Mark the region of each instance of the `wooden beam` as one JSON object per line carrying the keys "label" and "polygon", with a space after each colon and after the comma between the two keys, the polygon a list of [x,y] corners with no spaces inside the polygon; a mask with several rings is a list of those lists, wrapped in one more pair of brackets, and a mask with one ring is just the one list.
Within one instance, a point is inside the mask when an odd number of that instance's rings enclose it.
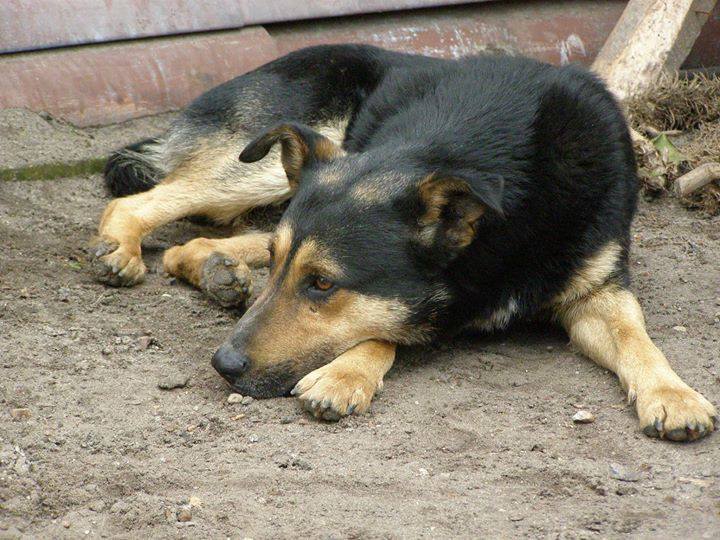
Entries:
{"label": "wooden beam", "polygon": [[716,3],[716,0],[630,0],[621,17],[593,64],[593,70],[601,76],[621,101],[655,84],[663,74],[678,70],[687,56]]}

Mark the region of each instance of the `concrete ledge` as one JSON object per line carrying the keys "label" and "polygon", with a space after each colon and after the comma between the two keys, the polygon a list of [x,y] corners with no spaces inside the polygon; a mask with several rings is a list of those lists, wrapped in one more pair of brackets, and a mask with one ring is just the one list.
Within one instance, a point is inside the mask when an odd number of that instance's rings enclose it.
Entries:
{"label": "concrete ledge", "polygon": [[78,47],[39,52],[0,56],[0,108],[24,108],[34,111],[44,111],[81,126],[106,124],[181,108],[204,91],[234,76],[256,68],[278,56],[274,42],[261,26],[237,31],[148,40],[108,45]]}

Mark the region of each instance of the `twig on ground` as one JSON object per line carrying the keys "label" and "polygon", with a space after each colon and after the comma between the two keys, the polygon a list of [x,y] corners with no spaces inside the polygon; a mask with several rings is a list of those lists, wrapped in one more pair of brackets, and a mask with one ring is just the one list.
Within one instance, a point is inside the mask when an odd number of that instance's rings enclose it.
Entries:
{"label": "twig on ground", "polygon": [[713,181],[720,179],[720,163],[706,163],[696,168],[680,177],[675,180],[675,192],[678,197],[685,197],[702,187]]}

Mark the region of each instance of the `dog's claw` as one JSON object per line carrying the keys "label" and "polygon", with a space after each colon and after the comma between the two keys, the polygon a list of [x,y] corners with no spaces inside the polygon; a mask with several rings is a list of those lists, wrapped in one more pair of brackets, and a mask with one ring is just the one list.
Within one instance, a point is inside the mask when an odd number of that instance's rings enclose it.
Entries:
{"label": "dog's claw", "polygon": [[93,256],[90,267],[97,280],[113,287],[127,287],[132,286],[142,281],[146,272],[145,266],[138,255],[128,255],[133,251],[128,251],[127,247],[123,249],[119,244],[113,242],[101,240],[91,252]]}
{"label": "dog's claw", "polygon": [[664,422],[656,418],[653,424],[643,427],[643,433],[648,437],[665,439],[676,442],[693,441],[702,438],[715,429],[700,422],[688,422],[685,427],[676,428],[668,431],[664,431]]}

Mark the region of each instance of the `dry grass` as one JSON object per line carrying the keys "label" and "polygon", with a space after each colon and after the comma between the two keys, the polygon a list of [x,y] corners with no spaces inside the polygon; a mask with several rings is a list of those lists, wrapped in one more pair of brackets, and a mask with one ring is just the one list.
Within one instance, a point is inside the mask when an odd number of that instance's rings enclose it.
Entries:
{"label": "dry grass", "polygon": [[696,129],[705,123],[720,120],[720,78],[699,74],[690,79],[682,78],[677,75],[664,78],[660,83],[644,94],[633,99],[628,102],[631,123],[642,131],[647,127],[660,131],[678,130],[683,131]]}
{"label": "dry grass", "polygon": [[[640,175],[644,183],[646,192],[655,193],[671,188],[675,179],[686,172],[708,162],[720,162],[720,78],[700,75],[690,79],[683,79],[677,76],[668,77],[646,93],[631,100],[626,104],[630,125],[656,143],[658,134],[664,133],[680,153],[680,158],[670,159],[667,151],[651,152],[636,150]],[[715,181],[682,200],[689,207],[701,209],[712,215],[720,215],[720,187]]]}

